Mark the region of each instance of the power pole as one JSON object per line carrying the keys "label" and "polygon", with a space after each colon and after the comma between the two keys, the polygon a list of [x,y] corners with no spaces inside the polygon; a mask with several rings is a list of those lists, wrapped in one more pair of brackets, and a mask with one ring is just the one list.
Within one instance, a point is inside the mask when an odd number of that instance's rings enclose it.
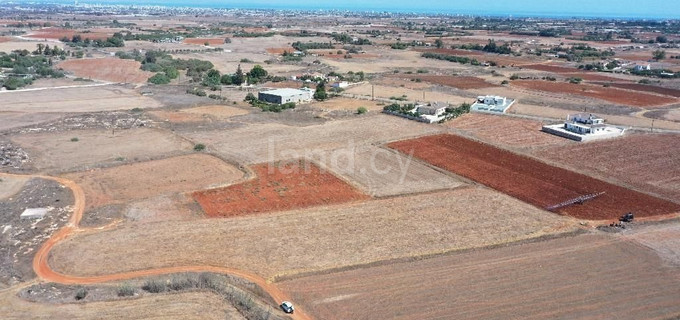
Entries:
{"label": "power pole", "polygon": [[374,101],[375,100],[374,93],[374,85],[372,85],[372,88],[371,101]]}

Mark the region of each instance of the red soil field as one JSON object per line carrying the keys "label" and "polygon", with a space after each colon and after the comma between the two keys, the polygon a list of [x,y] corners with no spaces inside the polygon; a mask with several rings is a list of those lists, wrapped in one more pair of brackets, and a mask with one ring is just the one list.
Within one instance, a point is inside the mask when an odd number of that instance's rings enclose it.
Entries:
{"label": "red soil field", "polygon": [[424,81],[436,84],[453,87],[464,90],[468,89],[472,89],[494,87],[498,87],[498,85],[492,84],[487,82],[480,78],[474,77],[442,76],[444,75],[432,75],[419,74],[415,75],[393,75],[396,77],[406,77],[410,79],[420,79]]}
{"label": "red soil field", "polygon": [[370,198],[340,179],[310,162],[301,161],[284,163],[268,163],[256,165],[251,169],[258,175],[255,179],[244,183],[223,188],[197,192],[193,193],[193,198],[197,201],[209,217],[228,217],[267,212],[288,210],[323,205],[342,203]]}
{"label": "red soil field", "polygon": [[579,173],[556,167],[485,144],[454,135],[444,134],[390,143],[389,147],[414,156],[434,165],[478,182],[538,207],[545,208],[584,195],[605,192],[605,194],[581,204],[577,204],[557,209],[558,213],[582,219],[594,220],[615,219],[627,212],[634,212],[637,217],[645,217],[680,212],[680,205],[675,203],[611,184]]}
{"label": "red soil field", "polygon": [[184,43],[198,45],[203,45],[207,42],[208,44],[212,46],[216,45],[220,45],[224,44],[225,39],[223,38],[185,38],[183,41]]}
{"label": "red soil field", "polygon": [[267,53],[277,55],[281,55],[285,52],[292,53],[296,51],[297,51],[297,49],[290,47],[285,47],[281,48],[267,48],[266,51]]}
{"label": "red soil field", "polygon": [[519,80],[511,82],[512,85],[532,90],[537,90],[549,92],[584,96],[608,101],[613,103],[630,106],[643,107],[664,105],[672,103],[678,103],[677,99],[673,98],[618,89],[593,85],[575,84],[560,82],[555,82],[531,80]]}
{"label": "red soil field", "polygon": [[526,68],[535,70],[551,72],[558,73],[572,73],[577,72],[580,70],[576,68],[574,68],[561,66],[546,64],[531,64],[527,65],[523,65],[522,68]]}
{"label": "red soil field", "polygon": [[592,73],[583,72],[579,73],[566,73],[560,74],[566,77],[570,77],[581,78],[588,81],[613,81],[626,82],[630,82],[630,80],[622,79],[603,75],[595,73]]}
{"label": "red soil field", "polygon": [[69,60],[59,63],[58,67],[69,72],[73,72],[76,76],[84,78],[89,78],[114,82],[137,83],[146,83],[149,77],[155,74],[147,71],[140,70],[140,63],[134,60],[127,60],[116,58],[100,58],[98,59],[85,59]]}
{"label": "red soil field", "polygon": [[662,87],[657,86],[640,84],[632,83],[597,83],[602,85],[607,84],[612,87],[614,87],[631,90],[654,93],[671,96],[680,98],[680,90]]}
{"label": "red soil field", "polygon": [[0,43],[5,42],[6,42],[13,40],[9,37],[4,37],[0,36]]}
{"label": "red soil field", "polygon": [[64,37],[71,38],[75,35],[80,35],[83,39],[98,40],[103,40],[113,35],[113,32],[81,32],[77,30],[54,28],[46,28],[38,30],[34,33],[28,35],[27,37],[31,38],[40,39],[53,39],[58,40]]}
{"label": "red soil field", "polygon": [[419,49],[415,51],[424,52],[430,52],[435,53],[452,55],[461,56],[481,56],[485,54],[482,52],[469,50],[453,49],[437,48],[439,49]]}

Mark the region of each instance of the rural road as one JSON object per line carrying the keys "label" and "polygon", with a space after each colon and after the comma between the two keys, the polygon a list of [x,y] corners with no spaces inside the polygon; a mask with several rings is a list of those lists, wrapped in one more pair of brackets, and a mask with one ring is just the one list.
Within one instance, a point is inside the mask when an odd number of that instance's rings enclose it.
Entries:
{"label": "rural road", "polygon": [[[48,239],[36,253],[33,262],[33,269],[39,278],[46,281],[64,284],[92,284],[131,279],[141,277],[186,272],[210,272],[236,276],[252,282],[259,286],[266,292],[278,303],[286,300],[291,301],[290,297],[276,286],[258,275],[244,271],[230,268],[213,266],[186,266],[152,269],[129,272],[100,276],[82,277],[60,274],[51,269],[48,263],[49,253],[54,246],[74,234],[80,232],[98,230],[102,229],[82,229],[78,226],[84,212],[85,204],[85,195],[81,187],[71,180],[55,177],[36,175],[19,175],[0,173],[0,177],[5,176],[35,178],[53,180],[71,189],[75,200],[73,213],[69,220],[68,224],[55,233],[52,237]],[[295,313],[290,315],[294,320],[309,320],[314,319],[297,306]]]}
{"label": "rural road", "polygon": [[37,91],[52,90],[61,89],[80,88],[97,87],[111,85],[116,83],[108,82],[107,83],[103,83],[84,85],[61,86],[51,87],[33,88],[17,90],[10,90],[0,91],[0,94],[5,94],[17,92]]}

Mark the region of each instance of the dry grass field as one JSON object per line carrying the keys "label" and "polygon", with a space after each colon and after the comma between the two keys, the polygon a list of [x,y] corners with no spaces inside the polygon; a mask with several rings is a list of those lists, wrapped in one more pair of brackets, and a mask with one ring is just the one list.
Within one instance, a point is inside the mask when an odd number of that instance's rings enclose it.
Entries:
{"label": "dry grass field", "polygon": [[128,60],[112,57],[108,58],[82,59],[69,60],[59,63],[57,67],[73,74],[78,77],[90,79],[94,79],[120,83],[146,83],[149,78],[155,74],[152,72],[140,70],[141,63],[134,60]]}
{"label": "dry grass field", "polygon": [[[439,132],[440,128],[396,117],[379,114],[374,116],[358,116],[354,119],[328,122],[323,124],[304,127],[293,127],[274,123],[250,125],[246,127],[229,130],[190,132],[183,135],[191,139],[205,144],[213,152],[248,164],[270,162],[304,157],[308,154],[344,148],[349,149],[356,146]],[[246,139],[237,139],[233,137],[249,137]]]}
{"label": "dry grass field", "polygon": [[111,85],[97,86],[47,89],[34,91],[8,91],[0,93],[0,111],[33,112],[91,112],[121,110],[127,110],[135,108],[153,108],[161,106],[158,102],[142,95],[133,89],[123,86]]}
{"label": "dry grass field", "polygon": [[219,297],[214,294],[206,292],[193,292],[177,294],[166,294],[110,301],[83,303],[55,304],[49,303],[37,303],[26,301],[18,297],[12,291],[0,292],[3,303],[0,303],[0,311],[5,319],[126,319],[174,319],[179,320],[194,319],[198,320],[209,319],[232,319],[236,320],[245,319],[234,307],[226,303]]}
{"label": "dry grass field", "polygon": [[[38,170],[56,172],[72,171],[119,164],[125,161],[143,161],[189,151],[194,145],[169,133],[154,129],[136,128],[137,129],[117,130],[114,134],[109,130],[83,130],[54,133],[25,134],[12,137],[13,141],[25,149],[31,157],[34,165]],[[79,141],[71,141],[75,137]]]}
{"label": "dry grass field", "polygon": [[36,124],[50,121],[55,120],[65,115],[64,114],[58,113],[35,113],[13,112],[6,112],[0,111],[0,131],[2,131]]}
{"label": "dry grass field", "polygon": [[55,46],[63,49],[65,47],[60,42],[48,41],[25,41],[12,39],[11,41],[0,42],[0,52],[4,52],[8,53],[14,50],[25,50],[32,51],[37,49],[38,44],[48,45],[51,47]]}
{"label": "dry grass field", "polygon": [[303,304],[312,315],[319,319],[373,319],[378,318],[401,319],[590,319],[668,319],[680,314],[680,282],[674,269],[664,264],[653,251],[630,242],[613,239],[609,236],[589,234],[493,249],[455,254],[414,262],[402,263],[307,277],[281,282],[282,287],[291,293],[294,300]]}
{"label": "dry grass field", "polygon": [[[680,135],[674,134],[632,134],[621,138],[589,143],[572,144],[565,147],[555,147],[535,152],[537,156],[572,168],[581,172],[585,172],[597,176],[616,180],[641,190],[658,194],[680,204],[680,166],[676,165],[680,162]],[[582,155],[587,155],[591,161],[583,161]]]}
{"label": "dry grass field", "polygon": [[203,117],[208,117],[217,120],[225,120],[233,117],[250,113],[249,111],[241,108],[239,108],[221,105],[210,105],[204,106],[191,108],[187,109],[182,109],[181,112],[184,113],[196,115],[200,115]]}
{"label": "dry grass field", "polygon": [[216,265],[251,271],[266,278],[369,263],[377,261],[431,254],[508,242],[573,230],[575,224],[571,220],[548,213],[499,193],[483,188],[464,188],[451,191],[292,211],[266,215],[245,216],[236,218],[154,223],[153,227],[131,224],[92,234],[79,234],[57,245],[51,253],[49,263],[56,271],[71,275],[99,275],[169,266],[202,265]]}
{"label": "dry grass field", "polygon": [[87,208],[93,208],[110,204],[123,203],[168,194],[189,192],[202,189],[228,185],[240,180],[244,177],[244,173],[237,168],[215,157],[201,154],[188,155],[146,162],[136,163],[109,168],[91,170],[64,175],[65,178],[75,181],[84,189],[87,202]]}
{"label": "dry grass field", "polygon": [[356,111],[360,107],[364,107],[368,110],[378,112],[383,110],[383,106],[379,105],[377,101],[364,100],[352,99],[339,97],[339,98],[330,99],[322,102],[313,102],[311,106],[319,109],[332,111],[335,110],[339,110]]}
{"label": "dry grass field", "polygon": [[473,102],[475,98],[463,97],[448,93],[431,91],[426,89],[420,90],[409,89],[405,87],[395,87],[379,85],[363,84],[362,85],[354,86],[346,90],[345,93],[352,95],[367,97],[371,97],[374,89],[375,98],[388,99],[392,97],[401,97],[406,94],[405,100],[406,99],[411,102],[418,101],[438,101],[447,102],[453,104],[460,104],[464,102]]}

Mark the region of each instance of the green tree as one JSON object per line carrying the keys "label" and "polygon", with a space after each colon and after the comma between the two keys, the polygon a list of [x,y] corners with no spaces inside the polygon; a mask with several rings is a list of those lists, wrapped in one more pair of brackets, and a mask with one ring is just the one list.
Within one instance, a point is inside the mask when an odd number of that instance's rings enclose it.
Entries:
{"label": "green tree", "polygon": [[168,66],[164,68],[164,72],[169,79],[175,79],[179,76],[179,72],[176,67],[171,66]]}
{"label": "green tree", "polygon": [[166,84],[170,83],[170,78],[164,73],[158,73],[148,79],[148,82],[154,84]]}
{"label": "green tree", "polygon": [[443,42],[441,38],[440,38],[436,40],[435,41],[435,46],[438,48],[442,48],[443,46]]}
{"label": "green tree", "polygon": [[668,41],[667,37],[665,36],[657,36],[656,38],[656,42],[661,43],[667,43]]}
{"label": "green tree", "polygon": [[203,85],[210,86],[216,86],[220,85],[221,81],[221,77],[220,72],[214,69],[210,69],[207,73],[203,80]]}
{"label": "green tree", "polygon": [[226,85],[231,85],[232,83],[232,75],[226,74],[222,76],[220,80],[221,84]]}
{"label": "green tree", "polygon": [[15,90],[25,85],[25,82],[20,78],[14,77],[10,77],[4,82],[3,86],[8,90]]}
{"label": "green tree", "polygon": [[666,58],[666,52],[663,50],[660,49],[653,51],[652,55],[654,59],[658,61]]}
{"label": "green tree", "polygon": [[368,112],[367,108],[363,107],[359,107],[357,110],[357,114],[364,114]]}
{"label": "green tree", "polygon": [[245,79],[245,76],[240,65],[241,64],[239,64],[235,73],[232,78],[232,83],[236,85],[240,85],[244,83]]}
{"label": "green tree", "polygon": [[249,77],[252,79],[257,80],[261,80],[267,77],[268,73],[263,67],[259,65],[255,65],[251,70],[249,73]]}
{"label": "green tree", "polygon": [[316,90],[313,97],[317,100],[320,101],[326,100],[328,97],[328,95],[325,88],[325,83],[326,82],[322,81],[320,82],[319,82],[316,88]]}

